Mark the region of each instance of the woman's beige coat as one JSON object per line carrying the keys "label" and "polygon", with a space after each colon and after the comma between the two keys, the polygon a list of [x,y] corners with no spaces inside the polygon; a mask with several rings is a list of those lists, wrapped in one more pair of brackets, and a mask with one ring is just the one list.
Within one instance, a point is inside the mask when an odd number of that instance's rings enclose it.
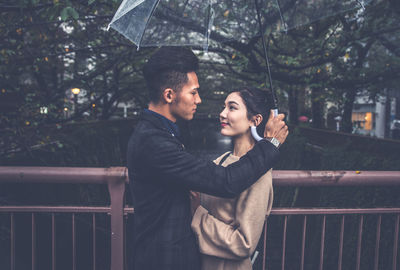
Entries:
{"label": "woman's beige coat", "polygon": [[[271,171],[267,171],[255,184],[240,194],[239,197],[232,199],[220,198],[205,194],[201,194],[201,204],[196,211],[193,217],[192,224],[192,228],[197,237],[200,250],[202,254],[202,270],[248,270],[252,269],[250,258],[254,251],[261,235],[265,218],[270,212],[272,205],[273,198],[272,177]],[[226,166],[240,159],[230,154],[222,165]],[[225,154],[213,161],[218,164]]]}

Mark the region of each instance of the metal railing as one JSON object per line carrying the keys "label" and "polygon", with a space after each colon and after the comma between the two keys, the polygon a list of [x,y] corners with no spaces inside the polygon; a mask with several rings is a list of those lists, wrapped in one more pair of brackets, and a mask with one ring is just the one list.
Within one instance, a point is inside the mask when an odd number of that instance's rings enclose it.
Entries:
{"label": "metal railing", "polygon": [[[110,218],[110,268],[114,270],[123,270],[126,266],[125,256],[126,250],[125,235],[126,217],[134,213],[134,209],[125,205],[125,192],[127,180],[127,169],[123,167],[101,168],[34,167],[33,167],[0,167],[0,183],[41,183],[98,184],[107,184],[110,197],[110,205],[104,206],[0,206],[0,213],[8,213],[10,217],[10,264],[11,270],[16,270],[16,257],[15,246],[16,242],[15,217],[16,213],[27,213],[31,215],[31,269],[35,270],[37,253],[36,218],[39,213],[49,213],[51,217],[51,269],[56,269],[56,214],[65,213],[71,214],[72,248],[72,269],[76,269],[76,250],[77,246],[76,225],[76,215],[82,213],[91,214],[92,240],[93,255],[92,262],[92,268],[97,270],[96,259],[96,214],[108,214]],[[340,217],[340,230],[338,260],[337,265],[339,270],[342,268],[345,216],[357,214],[358,218],[358,230],[356,264],[355,269],[360,269],[360,264],[364,219],[365,215],[377,215],[374,269],[378,269],[382,215],[390,214],[395,215],[395,221],[393,233],[393,244],[392,269],[396,270],[398,243],[400,208],[341,209],[323,208],[273,208],[270,217],[283,217],[280,269],[285,269],[287,246],[287,233],[288,219],[294,216],[303,216],[301,234],[300,269],[305,269],[305,248],[308,217],[317,215],[321,216],[319,264],[318,269],[323,269],[327,218],[334,215]],[[274,186],[294,187],[355,186],[400,186],[400,171],[273,171]],[[266,222],[264,232],[262,269],[266,269],[267,265],[266,247],[268,226],[270,222]]]}
{"label": "metal railing", "polygon": [[[124,269],[124,220],[125,186],[127,179],[127,169],[123,167],[103,168],[76,168],[54,167],[0,167],[0,183],[44,183],[61,184],[65,183],[74,184],[107,184],[110,197],[110,205],[101,207],[71,206],[0,206],[0,213],[5,212],[10,213],[10,259],[11,270],[15,269],[15,229],[14,213],[32,213],[32,270],[36,269],[35,257],[36,253],[35,244],[36,240],[35,233],[35,213],[51,213],[52,246],[51,251],[52,265],[51,269],[56,269],[55,213],[72,213],[73,252],[72,261],[73,269],[76,268],[75,254],[76,254],[76,241],[74,233],[75,221],[75,213],[92,213],[93,231],[95,235],[96,221],[96,217],[94,213],[106,213],[110,215],[111,222],[111,269],[121,270]],[[96,238],[94,235],[93,240],[93,269],[96,269]]]}

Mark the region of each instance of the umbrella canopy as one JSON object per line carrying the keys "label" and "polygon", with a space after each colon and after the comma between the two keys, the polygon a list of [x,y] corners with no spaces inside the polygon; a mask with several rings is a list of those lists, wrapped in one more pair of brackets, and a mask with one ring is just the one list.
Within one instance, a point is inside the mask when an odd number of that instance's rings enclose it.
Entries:
{"label": "umbrella canopy", "polygon": [[262,22],[261,32],[265,32],[265,29],[286,31],[297,26],[307,24],[314,21],[343,12],[358,8],[362,8],[372,0],[229,0],[225,1],[209,0],[124,0],[115,14],[109,26],[119,32],[138,46],[158,46],[162,45],[179,46],[203,46],[206,50],[211,42],[229,42],[234,41],[245,42],[261,33],[257,16],[257,5],[258,5]]}
{"label": "umbrella canopy", "polygon": [[264,34],[267,30],[272,31],[286,31],[297,26],[307,24],[322,18],[358,8],[362,9],[373,0],[224,0],[123,0],[109,26],[119,32],[138,46],[159,46],[163,45],[176,46],[201,46],[207,51],[210,44],[217,43],[239,42],[245,44],[256,36],[261,36],[266,64],[266,72],[273,99],[275,109],[274,113],[277,114],[277,101],[273,88]]}

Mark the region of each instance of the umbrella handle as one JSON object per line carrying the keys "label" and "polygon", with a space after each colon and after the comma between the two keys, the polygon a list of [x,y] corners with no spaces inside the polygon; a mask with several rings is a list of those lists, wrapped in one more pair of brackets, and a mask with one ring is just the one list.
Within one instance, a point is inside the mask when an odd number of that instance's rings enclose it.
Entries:
{"label": "umbrella handle", "polygon": [[[253,137],[256,141],[259,141],[263,139],[262,136],[261,138],[257,132],[256,126],[251,126],[250,129],[251,129],[251,133]],[[273,109],[274,118],[275,117],[279,116],[278,115],[278,109]]]}
{"label": "umbrella handle", "polygon": [[257,142],[263,139],[263,138],[258,135],[256,128],[256,126],[251,126],[250,129],[251,129],[251,133],[253,137]]}

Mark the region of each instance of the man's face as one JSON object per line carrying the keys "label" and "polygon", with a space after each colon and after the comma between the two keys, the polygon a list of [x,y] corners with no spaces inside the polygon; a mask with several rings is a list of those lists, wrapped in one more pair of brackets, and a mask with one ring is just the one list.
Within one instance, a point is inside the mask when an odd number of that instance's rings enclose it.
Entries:
{"label": "man's face", "polygon": [[171,113],[175,118],[179,119],[189,120],[193,119],[194,114],[197,108],[197,105],[201,103],[201,99],[198,92],[199,86],[198,80],[197,76],[195,72],[187,73],[188,80],[186,84],[183,86],[181,90],[176,93],[176,97],[171,106]]}

